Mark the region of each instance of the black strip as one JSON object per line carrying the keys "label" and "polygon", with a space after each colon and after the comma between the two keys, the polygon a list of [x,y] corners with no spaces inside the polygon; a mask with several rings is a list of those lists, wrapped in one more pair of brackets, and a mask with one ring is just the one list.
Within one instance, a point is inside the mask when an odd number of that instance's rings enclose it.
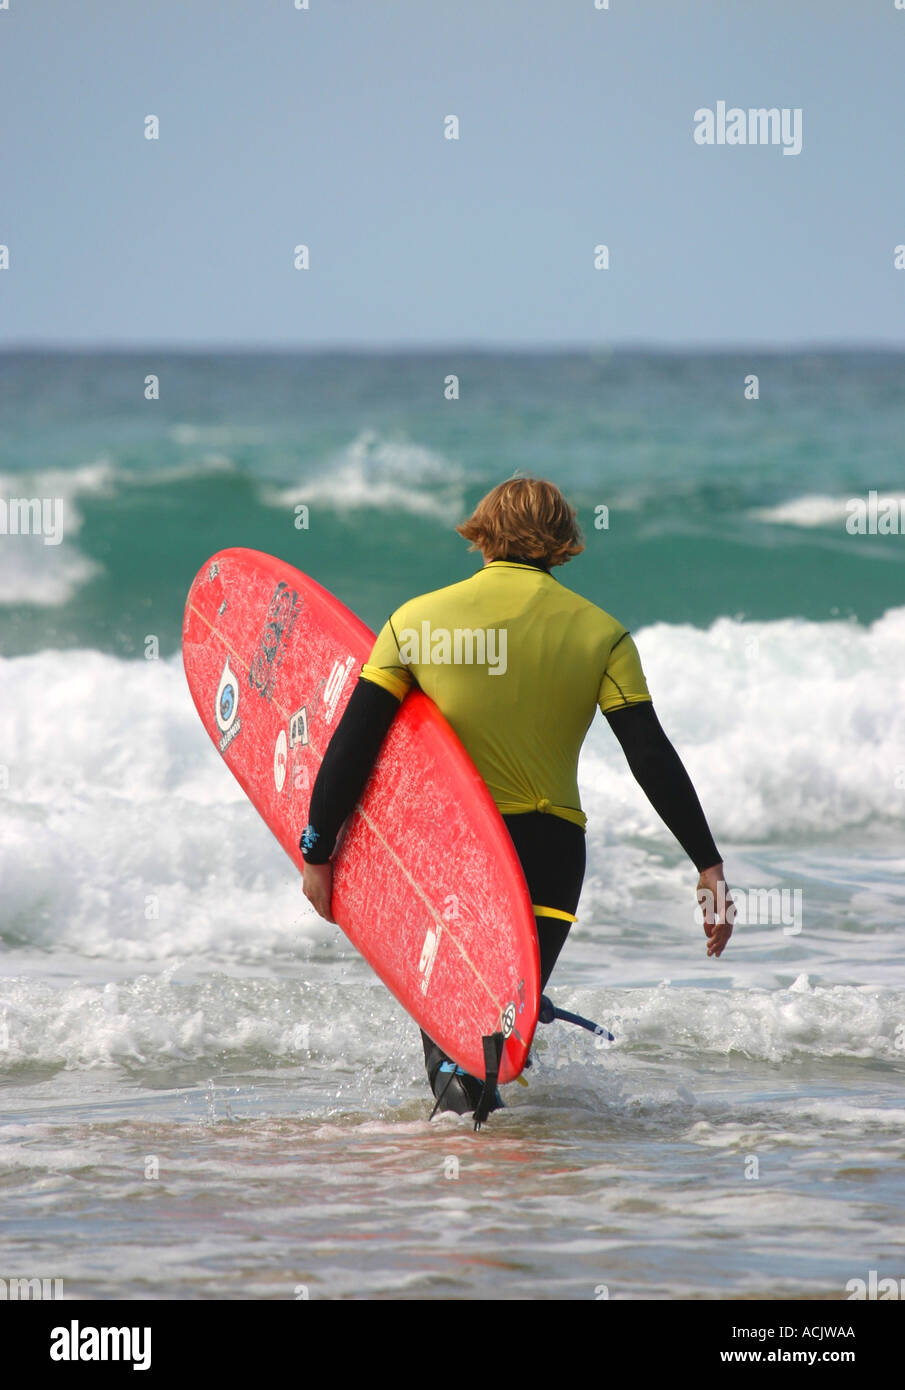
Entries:
{"label": "black strip", "polygon": [[[435,1104],[429,1116],[429,1122],[433,1119],[437,1112],[445,1095],[456,1075],[456,1070],[453,1065],[450,1070],[447,1080],[439,1092],[436,1096]],[[422,1030],[422,1037],[424,1035]]]}
{"label": "black strip", "polygon": [[486,1035],[482,1038],[485,1066],[485,1078],[483,1091],[474,1112],[474,1130],[478,1131],[488,1116],[495,1097],[504,1043],[502,1031],[490,1035]]}
{"label": "black strip", "polygon": [[534,568],[546,573],[550,573],[550,566],[542,561],[523,557],[515,555],[506,555],[490,563],[504,563],[521,565]]}
{"label": "black strip", "polygon": [[[625,693],[622,688],[608,670],[604,672],[604,680],[609,680],[615,687],[624,702],[626,699]],[[612,654],[623,640],[630,634],[626,629],[613,645],[609,653],[608,661],[612,659]]]}
{"label": "black strip", "polygon": [[388,668],[384,667],[378,668],[382,670],[387,669],[394,671],[404,672],[411,675],[410,667],[402,662],[401,653],[398,637],[395,631],[392,620],[392,614],[387,618],[387,623],[391,630],[396,648],[397,654],[400,658],[400,665],[395,665]]}
{"label": "black strip", "polygon": [[607,713],[606,717],[624,752],[631,771],[651,803],[699,871],[720,863],[721,859],[694,788],[683,764],[661,726],[651,702],[644,702]]}

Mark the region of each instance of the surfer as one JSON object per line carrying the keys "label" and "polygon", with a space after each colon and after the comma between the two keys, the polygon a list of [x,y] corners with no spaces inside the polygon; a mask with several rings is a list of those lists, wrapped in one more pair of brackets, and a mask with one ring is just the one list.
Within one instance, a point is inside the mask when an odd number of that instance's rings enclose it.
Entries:
{"label": "surfer", "polygon": [[[321,916],[331,921],[332,855],[338,833],[358,799],[399,705],[414,684],[425,691],[453,727],[486,783],[510,833],[526,877],[537,924],[543,990],[575,920],[585,868],[585,817],[578,798],[577,767],[580,748],[597,708],[604,714],[639,785],[699,871],[697,894],[704,911],[707,955],[719,958],[731,934],[734,911],[724,879],[723,864],[688,774],[657,718],[633,638],[614,617],[560,584],[551,572],[584,549],[575,511],[553,483],[532,478],[513,478],[495,487],[456,530],[484,555],[484,567],[469,579],[404,602],[382,628],[326,751],[311,796],[309,823],[301,837],[304,893]],[[462,1071],[422,1032],[427,1075],[441,1108],[467,1114],[477,1106],[484,1082]]]}

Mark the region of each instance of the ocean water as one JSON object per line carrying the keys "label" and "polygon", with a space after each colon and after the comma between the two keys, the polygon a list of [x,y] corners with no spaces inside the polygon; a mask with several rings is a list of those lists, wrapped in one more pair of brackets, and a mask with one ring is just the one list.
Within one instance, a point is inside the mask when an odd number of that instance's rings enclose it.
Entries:
{"label": "ocean water", "polygon": [[[5,354],[0,371],[0,498],[58,499],[63,534],[0,535],[0,1251],[0,1276],[61,1277],[71,1298],[845,1298],[849,1279],[905,1276],[905,947],[905,534],[850,534],[851,499],[905,496],[905,356],[893,354],[481,354],[450,351],[415,355]],[[417,1029],[336,929],[312,915],[294,869],[218,758],[188,698],[178,648],[185,591],[209,553],[244,544],[290,558],[377,626],[403,598],[467,575],[477,563],[452,527],[486,489],[519,468],[555,479],[578,506],[587,550],[558,575],[633,628],[659,715],[688,766],[722,851],[741,917],[723,958],[708,960],[694,902],[696,875],[631,778],[604,720],[591,729],[580,769],[589,822],[588,873],[577,922],[548,990],[556,1001],[610,1026],[613,1045],[559,1024],[540,1029],[528,1087],[506,1087],[507,1108],[476,1135],[467,1119],[430,1114]],[[143,398],[149,373],[160,376],[160,400]],[[748,374],[760,377],[760,400],[743,398]],[[460,399],[443,398],[448,375],[459,376]]]}

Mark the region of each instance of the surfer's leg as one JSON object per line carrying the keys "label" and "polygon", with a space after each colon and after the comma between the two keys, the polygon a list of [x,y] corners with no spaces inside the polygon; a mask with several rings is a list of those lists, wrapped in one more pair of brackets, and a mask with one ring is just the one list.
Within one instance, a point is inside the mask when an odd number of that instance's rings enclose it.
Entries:
{"label": "surfer's leg", "polygon": [[536,916],[540,958],[541,991],[544,990],[569,933],[572,922],[541,916]]}
{"label": "surfer's leg", "polygon": [[[574,915],[578,902],[585,869],[585,836],[581,827],[553,815],[531,812],[503,817],[524,869],[533,903]],[[439,1100],[439,1109],[467,1113],[474,1110],[483,1088],[483,1082],[458,1068],[422,1029],[425,1065],[433,1093]],[[569,932],[571,921],[556,917],[537,916],[535,920],[537,925],[541,968],[541,989],[545,987]]]}
{"label": "surfer's leg", "polygon": [[[585,834],[581,827],[558,816],[536,812],[503,816],[520,860],[534,904],[574,915],[578,905],[586,864]],[[537,925],[541,968],[541,989],[545,987],[567,938],[572,922],[561,918],[539,915],[535,919]]]}
{"label": "surfer's leg", "polygon": [[[484,1083],[459,1067],[421,1030],[426,1068],[432,1091],[437,1100],[437,1110],[463,1114],[474,1111],[482,1094]],[[496,1102],[490,1105],[491,1111],[502,1107],[503,1103],[497,1092]]]}

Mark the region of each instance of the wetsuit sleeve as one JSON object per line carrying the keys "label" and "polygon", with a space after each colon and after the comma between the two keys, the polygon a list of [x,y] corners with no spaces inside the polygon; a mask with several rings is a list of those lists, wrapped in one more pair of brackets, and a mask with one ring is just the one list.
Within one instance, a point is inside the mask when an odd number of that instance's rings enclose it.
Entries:
{"label": "wetsuit sleeve", "polygon": [[692,783],[678,755],[661,726],[651,702],[609,711],[606,717],[624,752],[631,771],[653,806],[700,871],[718,864],[721,859]]}
{"label": "wetsuit sleeve", "polygon": [[368,659],[361,671],[362,678],[386,690],[400,702],[413,684],[412,673],[401,658],[394,629],[393,619],[390,618],[379,633]]}
{"label": "wetsuit sleeve", "polygon": [[375,762],[381,745],[399,708],[399,699],[387,689],[367,679],[359,679],[325,753],[312,791],[308,824],[299,840],[304,860],[313,864],[325,864],[332,854],[339,831],[358,800]]}
{"label": "wetsuit sleeve", "polygon": [[607,716],[611,711],[644,702],[650,702],[650,696],[636,645],[630,634],[626,630],[611,648],[598,695],[598,703],[602,712]]}

